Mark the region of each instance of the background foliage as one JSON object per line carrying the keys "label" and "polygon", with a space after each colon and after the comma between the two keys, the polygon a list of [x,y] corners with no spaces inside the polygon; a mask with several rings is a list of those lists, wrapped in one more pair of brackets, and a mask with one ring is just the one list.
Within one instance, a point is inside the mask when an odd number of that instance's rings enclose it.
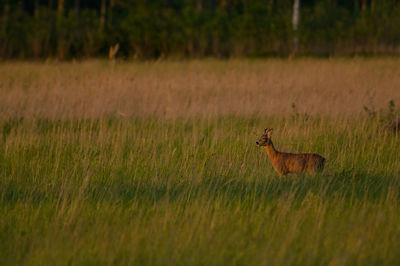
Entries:
{"label": "background foliage", "polygon": [[[291,24],[293,0],[139,0],[135,1],[117,0],[0,0],[0,57],[4,59],[11,58],[38,58],[57,57],[61,59],[102,56],[107,56],[110,45],[120,44],[119,56],[131,58],[190,57],[214,56],[218,57],[287,55],[291,53],[294,34]],[[309,55],[394,54],[399,53],[400,25],[400,1],[394,0],[306,0],[301,1],[299,37],[300,41],[299,53]]]}

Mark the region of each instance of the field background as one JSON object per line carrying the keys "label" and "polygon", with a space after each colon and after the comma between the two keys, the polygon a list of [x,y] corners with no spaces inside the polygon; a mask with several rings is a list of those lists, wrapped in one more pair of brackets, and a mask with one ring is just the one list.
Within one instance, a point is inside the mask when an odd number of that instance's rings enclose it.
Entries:
{"label": "field background", "polygon": [[[97,265],[122,264],[133,265],[237,265],[362,264],[395,265],[400,263],[400,182],[400,137],[383,130],[385,123],[398,117],[400,101],[400,60],[396,58],[375,59],[218,60],[133,62],[88,61],[65,63],[50,62],[46,63],[4,62],[0,64],[0,260],[2,265]],[[265,127],[275,128],[273,140],[278,150],[296,152],[316,152],[327,158],[326,170],[317,176],[293,175],[279,180],[264,151],[254,144]]]}

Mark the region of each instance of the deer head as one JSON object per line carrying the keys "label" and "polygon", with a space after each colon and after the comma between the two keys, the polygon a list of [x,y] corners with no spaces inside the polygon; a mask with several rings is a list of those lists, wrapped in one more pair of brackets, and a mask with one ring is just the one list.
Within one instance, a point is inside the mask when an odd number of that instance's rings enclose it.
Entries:
{"label": "deer head", "polygon": [[262,146],[267,146],[272,144],[271,139],[271,137],[273,130],[272,128],[266,128],[264,131],[264,133],[256,143],[257,145]]}

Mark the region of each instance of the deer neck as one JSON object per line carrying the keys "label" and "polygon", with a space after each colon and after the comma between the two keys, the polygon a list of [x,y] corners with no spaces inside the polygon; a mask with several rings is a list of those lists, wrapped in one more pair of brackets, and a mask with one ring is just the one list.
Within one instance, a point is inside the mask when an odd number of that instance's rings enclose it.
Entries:
{"label": "deer neck", "polygon": [[265,146],[265,149],[268,155],[272,160],[276,158],[277,157],[279,153],[275,148],[272,142],[271,141],[270,145]]}

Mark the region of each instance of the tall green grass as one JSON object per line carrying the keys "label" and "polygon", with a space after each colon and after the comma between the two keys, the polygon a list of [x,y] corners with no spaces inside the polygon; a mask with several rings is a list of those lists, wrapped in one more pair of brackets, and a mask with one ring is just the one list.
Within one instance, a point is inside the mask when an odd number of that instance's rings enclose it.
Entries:
{"label": "tall green grass", "polygon": [[[155,118],[43,119],[39,118],[11,119],[1,121],[0,160],[0,261],[2,265],[95,265],[99,264],[156,265],[275,265],[358,264],[395,265],[400,263],[400,159],[400,140],[398,136],[382,131],[380,121],[375,118],[276,116],[236,116],[161,119]],[[273,169],[264,150],[256,146],[255,142],[265,127],[274,127],[273,143],[281,151],[319,153],[328,159],[324,172],[318,175],[293,175],[280,179]]]}

